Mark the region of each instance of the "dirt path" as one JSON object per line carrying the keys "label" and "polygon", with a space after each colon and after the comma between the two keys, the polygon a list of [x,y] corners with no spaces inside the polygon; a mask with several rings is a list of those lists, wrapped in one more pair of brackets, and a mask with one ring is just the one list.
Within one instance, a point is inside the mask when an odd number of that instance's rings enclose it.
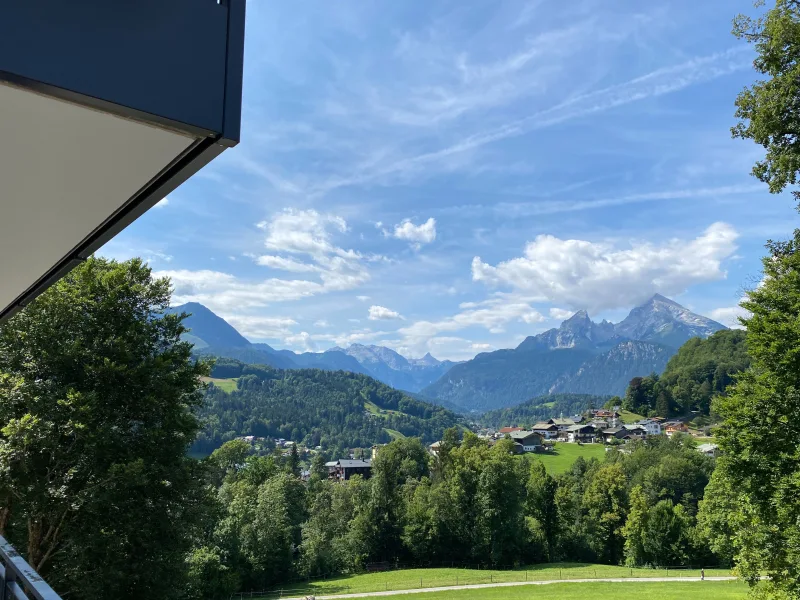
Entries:
{"label": "dirt path", "polygon": [[[594,583],[599,582],[624,583],[673,582],[695,582],[700,581],[700,576],[694,577],[663,577],[641,578],[632,577],[624,578],[613,578],[599,579],[595,578],[583,579],[528,581],[497,583],[446,586],[440,587],[416,588],[412,589],[368,592],[331,595],[320,595],[314,596],[315,600],[330,600],[372,597],[447,591],[519,586],[530,585],[542,585],[566,583]],[[706,577],[704,581],[731,581],[737,578],[730,577]],[[308,596],[298,596],[300,597],[285,598],[282,600],[303,600]]]}

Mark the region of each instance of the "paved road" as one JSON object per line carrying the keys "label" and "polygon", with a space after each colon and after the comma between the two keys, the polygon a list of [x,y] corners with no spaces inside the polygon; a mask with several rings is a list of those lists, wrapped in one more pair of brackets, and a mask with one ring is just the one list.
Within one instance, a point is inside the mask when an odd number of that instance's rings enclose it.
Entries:
{"label": "paved road", "polygon": [[[530,585],[543,585],[565,583],[586,583],[605,582],[620,583],[634,582],[638,583],[661,582],[695,582],[700,581],[700,577],[663,577],[641,578],[629,577],[623,578],[551,580],[496,583],[449,586],[383,591],[330,595],[321,595],[315,596],[315,600],[331,600],[385,596],[447,591],[519,586]],[[723,577],[706,577],[705,581],[731,581],[737,578],[724,575]],[[285,598],[282,600],[304,600],[305,596],[291,598]]]}

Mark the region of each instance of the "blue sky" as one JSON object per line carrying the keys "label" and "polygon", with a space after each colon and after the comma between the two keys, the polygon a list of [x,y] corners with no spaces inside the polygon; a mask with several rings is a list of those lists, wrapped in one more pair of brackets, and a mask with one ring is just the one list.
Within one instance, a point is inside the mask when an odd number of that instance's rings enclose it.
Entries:
{"label": "blue sky", "polygon": [[772,196],[748,171],[763,151],[753,143],[730,139],[736,93],[755,79],[752,50],[729,34],[734,13],[752,11],[750,2],[603,2],[599,0],[508,2],[249,2],[241,141],[109,243],[101,253],[116,258],[144,256],[157,273],[172,276],[176,302],[199,301],[230,321],[249,339],[301,351],[359,342],[389,345],[408,355],[466,359],[481,351],[516,346],[524,337],[555,326],[572,311],[586,307],[594,319],[616,320],[657,291],[700,313],[731,325],[742,290],[758,282],[765,240],[786,238],[797,223],[790,196]]}

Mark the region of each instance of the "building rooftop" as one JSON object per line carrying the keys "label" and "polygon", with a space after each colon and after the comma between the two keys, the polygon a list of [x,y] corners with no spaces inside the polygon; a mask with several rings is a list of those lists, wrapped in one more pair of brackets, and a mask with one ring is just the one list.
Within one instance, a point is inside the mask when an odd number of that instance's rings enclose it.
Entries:
{"label": "building rooftop", "polygon": [[519,431],[510,432],[510,437],[515,440],[524,439],[534,435],[540,435],[532,431],[521,430]]}
{"label": "building rooftop", "polygon": [[709,443],[705,443],[698,446],[697,445],[697,450],[704,453],[708,452],[712,452],[718,449],[718,445],[717,444]]}
{"label": "building rooftop", "polygon": [[336,464],[343,468],[371,468],[371,460],[344,459],[340,459]]}

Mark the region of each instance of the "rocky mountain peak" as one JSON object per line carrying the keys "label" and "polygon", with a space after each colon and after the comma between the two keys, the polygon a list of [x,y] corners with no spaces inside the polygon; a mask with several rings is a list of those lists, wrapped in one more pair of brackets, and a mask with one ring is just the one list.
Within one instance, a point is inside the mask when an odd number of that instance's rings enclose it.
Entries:
{"label": "rocky mountain peak", "polygon": [[422,358],[418,359],[408,359],[409,363],[416,366],[428,366],[432,367],[437,366],[442,363],[430,354],[428,351]]}
{"label": "rocky mountain peak", "polygon": [[616,333],[627,338],[637,340],[653,341],[666,344],[673,347],[678,347],[692,337],[707,337],[717,331],[727,327],[710,319],[692,312],[676,302],[659,294],[655,294],[648,301],[634,308],[624,320],[615,326]]}

